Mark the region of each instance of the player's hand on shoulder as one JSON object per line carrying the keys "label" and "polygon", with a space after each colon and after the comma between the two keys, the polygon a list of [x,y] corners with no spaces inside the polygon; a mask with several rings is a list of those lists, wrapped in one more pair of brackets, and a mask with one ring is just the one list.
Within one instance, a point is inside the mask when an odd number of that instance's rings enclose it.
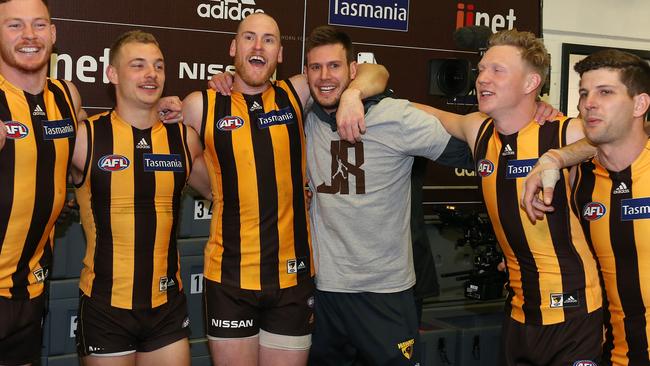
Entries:
{"label": "player's hand on shoulder", "polygon": [[554,212],[552,204],[554,188],[560,177],[560,169],[558,164],[546,155],[542,155],[533,169],[529,173],[524,182],[521,202],[521,206],[525,211],[530,220],[533,224],[538,220],[542,220],[546,213]]}
{"label": "player's hand on shoulder", "polygon": [[163,123],[179,123],[183,121],[182,108],[182,102],[178,96],[168,96],[160,99],[157,106],[157,110],[159,114],[160,118]]}
{"label": "player's hand on shoulder", "polygon": [[229,72],[222,72],[212,76],[208,83],[208,87],[214,90],[222,95],[231,95],[232,86],[234,81],[234,75]]}
{"label": "player's hand on shoulder", "polygon": [[538,101],[536,104],[536,110],[534,120],[542,126],[546,121],[552,121],[564,116],[563,113],[551,105],[543,101]]}
{"label": "player's hand on shoulder", "polygon": [[348,88],[342,93],[336,114],[337,130],[341,139],[353,143],[361,141],[361,137],[366,131],[364,107],[360,97],[360,91],[352,88]]}

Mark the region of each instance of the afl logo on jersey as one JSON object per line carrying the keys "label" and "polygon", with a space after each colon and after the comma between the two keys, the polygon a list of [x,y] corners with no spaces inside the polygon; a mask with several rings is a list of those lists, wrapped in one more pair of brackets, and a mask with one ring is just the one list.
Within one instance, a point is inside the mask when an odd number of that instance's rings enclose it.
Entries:
{"label": "afl logo on jersey", "polygon": [[599,219],[605,215],[606,211],[606,207],[602,203],[596,202],[590,202],[585,205],[583,209],[582,215],[585,220],[590,221],[594,221]]}
{"label": "afl logo on jersey", "polygon": [[217,128],[222,131],[230,131],[235,130],[243,126],[244,122],[242,118],[235,116],[226,116],[218,121],[217,124]]}
{"label": "afl logo on jersey", "polygon": [[589,360],[582,360],[574,362],[573,366],[596,366],[598,365],[594,362]]}
{"label": "afl logo on jersey", "polygon": [[104,171],[113,172],[120,171],[125,169],[129,167],[130,163],[129,159],[121,155],[106,155],[99,159],[98,163],[98,167]]}
{"label": "afl logo on jersey", "polygon": [[7,138],[12,139],[22,139],[29,135],[29,131],[28,127],[21,123],[16,121],[9,121],[5,123],[7,134]]}
{"label": "afl logo on jersey", "polygon": [[480,176],[482,177],[486,177],[490,175],[494,172],[494,164],[490,161],[486,159],[481,159],[483,160],[480,160],[477,166],[477,170]]}

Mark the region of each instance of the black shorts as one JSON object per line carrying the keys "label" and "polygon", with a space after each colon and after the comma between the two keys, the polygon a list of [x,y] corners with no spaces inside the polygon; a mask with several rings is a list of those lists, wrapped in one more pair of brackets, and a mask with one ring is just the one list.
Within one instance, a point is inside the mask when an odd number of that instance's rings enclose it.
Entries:
{"label": "black shorts", "polygon": [[168,302],[155,308],[130,310],[114,307],[82,294],[80,298],[76,339],[78,353],[82,356],[93,354],[109,354],[135,352],[150,352],[173,343],[189,336],[190,332],[186,300],[184,292],[180,292]]}
{"label": "black shorts", "polygon": [[500,364],[511,366],[552,366],[591,365],[590,361],[595,365],[600,365],[601,361],[603,337],[603,313],[600,309],[584,316],[577,316],[562,323],[541,326],[521,324],[508,316],[504,321],[502,331],[502,361]]}
{"label": "black shorts", "polygon": [[0,297],[0,365],[21,365],[35,362],[40,356],[42,340],[42,326],[46,310],[46,296],[42,294],[35,298],[27,300],[16,300]]}
{"label": "black shorts", "polygon": [[340,293],[317,291],[315,298],[315,315],[316,321],[309,361],[309,365],[351,365],[357,362],[367,365],[418,365],[420,360],[418,322],[412,289],[396,293]]}
{"label": "black shorts", "polygon": [[258,334],[260,329],[270,333],[289,336],[303,336],[311,334],[313,327],[313,298],[314,284],[313,279],[301,283],[296,286],[283,289],[267,291],[246,290],[225,285],[206,279],[204,288],[205,302],[205,319],[208,338],[240,338],[253,336]]}

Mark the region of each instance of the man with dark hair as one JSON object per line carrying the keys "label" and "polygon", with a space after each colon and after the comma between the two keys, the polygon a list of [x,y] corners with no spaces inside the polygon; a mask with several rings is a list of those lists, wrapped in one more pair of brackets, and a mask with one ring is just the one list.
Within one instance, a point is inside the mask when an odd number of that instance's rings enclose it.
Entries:
{"label": "man with dark hair", "polygon": [[490,39],[488,49],[478,65],[479,73],[476,84],[480,112],[462,116],[427,107],[423,107],[439,117],[449,132],[456,137],[466,141],[472,149],[480,179],[479,183],[496,236],[504,254],[509,276],[506,312],[508,316],[503,325],[503,365],[571,365],[580,360],[599,361],[602,337],[602,296],[594,258],[580,229],[578,220],[568,212],[568,171],[562,174],[562,193],[554,197],[562,209],[549,216],[545,222],[535,226],[530,224],[523,209],[518,204],[524,177],[544,152],[574,142],[583,135],[580,121],[564,118],[540,126],[534,119],[536,100],[548,70],[549,56],[542,42],[531,33],[509,30],[496,33]]}
{"label": "man with dark hair", "polygon": [[[557,169],[582,161],[577,169],[575,179],[572,183],[571,209],[580,220],[584,232],[597,258],[599,270],[604,282],[607,314],[603,360],[607,365],[647,365],[650,361],[650,299],[650,274],[645,261],[650,255],[650,246],[647,241],[650,234],[650,167],[650,143],[644,125],[645,117],[650,107],[650,65],[644,60],[634,55],[617,50],[604,50],[595,53],[577,63],[574,69],[581,75],[578,107],[582,118],[587,139],[562,149],[548,152],[543,156],[545,163],[531,173],[526,183],[526,190],[523,202],[532,220],[542,219],[544,214],[559,208],[552,198]],[[536,197],[542,184],[544,188],[543,202]],[[544,184],[540,173],[545,173]]]}
{"label": "man with dark hair", "polygon": [[45,299],[43,294],[52,254],[54,224],[64,204],[68,166],[73,149],[77,120],[84,117],[79,95],[74,85],[66,81],[48,79],[47,68],[56,35],[56,28],[51,22],[48,9],[42,0],[11,0],[0,2],[0,108],[0,209],[0,365],[20,365],[32,363],[40,356]]}
{"label": "man with dark hair", "polygon": [[305,70],[314,104],[305,124],[309,186],[314,195],[311,204],[312,240],[317,268],[315,306],[315,329],[309,363],[315,365],[348,365],[358,361],[370,365],[417,365],[420,361],[420,350],[417,315],[412,288],[415,283],[410,231],[411,173],[414,156],[420,156],[448,164],[470,155],[465,143],[453,141],[437,119],[413,106],[406,100],[394,99],[385,94],[372,96],[364,101],[367,130],[361,141],[351,144],[337,134],[335,116],[344,89],[356,77],[357,67],[349,35],[335,28],[324,25],[313,30],[306,42],[306,63]]}
{"label": "man with dark hair", "polygon": [[80,299],[77,333],[78,351],[85,365],[189,365],[189,322],[185,295],[182,288],[175,237],[182,190],[187,182],[205,197],[210,197],[209,181],[204,166],[200,141],[195,131],[179,123],[162,123],[156,107],[163,91],[165,80],[165,62],[157,41],[152,34],[136,30],[122,34],[111,47],[110,62],[106,72],[109,80],[115,87],[116,103],[114,110],[96,115],[80,124],[73,156],[71,173],[81,211],[81,220],[86,236],[87,248],[80,280]]}
{"label": "man with dark hair", "polygon": [[[204,272],[205,276],[206,327],[214,365],[306,365],[313,324],[313,279],[314,271],[304,188],[306,184],[303,121],[303,109],[310,101],[305,75],[297,75],[286,80],[269,81],[282,57],[280,32],[275,20],[266,14],[258,13],[247,16],[240,24],[230,49],[236,68],[232,93],[228,84],[230,74],[221,74],[226,85],[218,96],[214,90],[192,93],[184,100],[183,111],[186,123],[201,132],[212,183],[214,202],[219,209],[213,216],[209,241],[206,247]],[[366,81],[347,89],[341,110],[353,115],[354,120],[364,118],[360,99],[367,91],[371,95],[384,89],[387,74],[382,67],[369,65]],[[354,136],[360,129],[346,128]],[[377,78],[380,83],[368,83]]]}

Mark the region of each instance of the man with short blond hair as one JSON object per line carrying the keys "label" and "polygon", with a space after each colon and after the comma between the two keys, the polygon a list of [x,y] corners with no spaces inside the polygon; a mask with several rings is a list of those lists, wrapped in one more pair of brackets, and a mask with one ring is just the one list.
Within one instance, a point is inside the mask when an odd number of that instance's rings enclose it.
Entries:
{"label": "man with short blond hair", "polygon": [[518,205],[523,179],[544,152],[561,147],[582,137],[580,121],[564,118],[540,126],[534,120],[536,101],[544,81],[549,63],[549,56],[541,40],[531,33],[514,30],[497,32],[490,39],[488,49],[479,63],[476,84],[479,106],[479,112],[461,116],[427,107],[423,107],[439,117],[449,132],[457,138],[467,141],[474,154],[480,186],[497,239],[504,254],[509,276],[506,312],[508,316],[503,325],[503,365],[571,365],[578,361],[599,362],[602,337],[602,297],[595,261],[577,221],[568,212],[568,171],[562,174],[562,193],[555,197],[563,209],[549,216],[545,223],[535,226],[530,224],[523,209]]}
{"label": "man with short blond hair", "polygon": [[195,131],[179,123],[162,123],[157,108],[165,83],[165,62],[157,41],[152,34],[136,30],[121,35],[112,46],[107,76],[115,88],[116,104],[114,110],[93,116],[80,124],[73,156],[71,174],[74,183],[87,245],[80,281],[80,296],[77,332],[77,349],[85,365],[189,365],[189,323],[186,300],[181,281],[176,239],[181,193],[187,182],[205,197],[210,197],[209,181],[205,172],[200,141]]}
{"label": "man with short blond hair", "polygon": [[47,69],[56,35],[46,4],[40,0],[9,0],[0,2],[0,188],[0,293],[0,365],[20,365],[35,362],[40,354],[45,303],[44,288],[50,270],[55,222],[64,204],[68,166],[74,147],[77,120],[84,117],[79,94],[71,82],[47,78]]}

